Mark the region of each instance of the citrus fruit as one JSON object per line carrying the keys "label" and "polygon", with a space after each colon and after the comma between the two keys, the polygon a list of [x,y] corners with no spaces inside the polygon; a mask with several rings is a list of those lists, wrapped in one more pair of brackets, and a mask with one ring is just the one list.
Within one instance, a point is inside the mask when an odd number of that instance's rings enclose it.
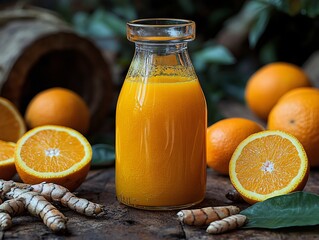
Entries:
{"label": "citrus fruit", "polygon": [[0,97],[0,140],[11,142],[15,142],[25,133],[26,129],[23,118],[13,103],[8,100],[4,98]]}
{"label": "citrus fruit", "polygon": [[15,175],[16,171],[14,160],[14,157],[15,143],[3,141],[0,140],[0,150],[1,148],[0,155],[0,179],[9,180]]}
{"label": "citrus fruit", "polygon": [[86,138],[78,132],[70,128],[50,125],[45,125],[33,129],[24,134],[19,140],[16,145],[16,149],[14,155],[16,168],[19,175],[23,182],[31,184],[39,183],[44,181],[56,183],[68,188],[71,191],[77,188],[85,179],[89,170],[92,156],[92,150],[90,145]]}
{"label": "citrus fruit", "polygon": [[309,173],[309,166],[306,154],[300,142],[293,136],[284,132],[276,130],[269,130],[256,133],[251,135],[239,144],[231,159],[229,167],[230,180],[235,188],[243,198],[243,199],[249,203],[259,202],[275,196],[289,193],[294,191],[298,191],[303,189],[307,181]]}
{"label": "citrus fruit", "polygon": [[77,94],[69,89],[61,88],[50,88],[39,93],[31,100],[27,107],[25,116],[25,120],[29,128],[32,128],[44,125],[58,125],[72,128],[78,131],[83,134],[86,134],[89,128],[90,120],[90,114],[89,109],[87,105],[83,99]]}
{"label": "citrus fruit", "polygon": [[281,96],[290,90],[300,87],[305,87],[310,86],[310,82],[307,75],[305,73],[301,68],[295,65],[289,63],[281,62],[277,62],[266,65],[255,72],[250,78],[247,83],[245,91],[245,99],[248,106],[252,112],[256,114],[260,118],[266,120],[270,112],[273,107],[277,102]]}
{"label": "citrus fruit", "polygon": [[314,88],[301,88],[292,90],[283,96],[273,108],[269,115],[268,122],[268,129],[278,129],[289,133],[295,136],[302,144],[307,154],[311,166],[319,166],[319,153],[318,149],[319,143],[319,90]]}
{"label": "citrus fruit", "polygon": [[243,118],[228,118],[217,122],[210,126],[207,130],[207,165],[216,171],[222,174],[228,175],[229,171],[229,162],[233,153],[240,142],[250,135],[263,130],[263,127],[254,121]]}

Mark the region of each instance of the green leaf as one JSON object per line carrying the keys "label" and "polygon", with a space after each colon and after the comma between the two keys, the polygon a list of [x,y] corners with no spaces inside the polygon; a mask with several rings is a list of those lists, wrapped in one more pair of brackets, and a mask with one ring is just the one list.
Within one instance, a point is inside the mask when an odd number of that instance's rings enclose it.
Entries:
{"label": "green leaf", "polygon": [[242,38],[246,38],[247,33],[248,35],[251,48],[254,47],[265,30],[269,21],[269,19],[273,9],[276,7],[266,1],[258,0],[260,1],[254,0],[256,1],[246,1],[243,6],[240,12],[235,16],[230,19],[226,22],[226,26],[229,31],[231,31]]}
{"label": "green leaf", "polygon": [[248,219],[248,223],[243,228],[265,228],[274,229],[286,227],[299,226],[306,226],[315,225],[319,224],[319,196],[315,194],[304,192],[295,192],[293,193],[279,196],[268,199],[262,202],[257,203],[246,209],[240,212],[241,214],[246,215]]}
{"label": "green leaf", "polygon": [[206,64],[210,63],[227,64],[231,64],[235,63],[235,59],[228,49],[221,45],[215,45],[213,46],[209,46],[202,49],[196,52],[194,52],[192,56],[193,56],[194,60],[193,61],[195,68],[199,71],[203,70],[206,66]]}
{"label": "green leaf", "polygon": [[278,42],[277,37],[273,37],[273,38],[261,46],[259,55],[260,61],[263,64],[265,64],[278,61],[277,51],[276,46],[277,40]]}
{"label": "green leaf", "polygon": [[296,16],[294,15],[300,14],[305,15],[312,18],[317,17],[319,14],[319,1],[309,0],[301,0],[303,1],[297,0],[262,0],[262,2],[266,3],[266,4],[274,6],[277,10],[288,14],[291,16]]}
{"label": "green leaf", "polygon": [[[301,4],[302,1],[290,0],[266,0],[262,1],[264,2],[275,7],[278,10],[286,13],[292,16],[293,16],[299,13],[300,12]],[[314,0],[310,0],[312,1]]]}
{"label": "green leaf", "polygon": [[260,37],[262,35],[266,28],[270,18],[270,8],[266,7],[259,9],[260,13],[257,17],[255,22],[252,27],[249,33],[249,42],[251,47],[254,48]]}
{"label": "green leaf", "polygon": [[115,14],[121,17],[127,21],[134,19],[138,18],[137,17],[136,9],[130,5],[127,5],[123,6],[115,6],[113,11],[114,11]]}
{"label": "green leaf", "polygon": [[125,35],[126,37],[126,22],[121,19],[116,15],[108,11],[106,11],[102,9],[97,9],[93,14],[91,20],[91,26],[93,26],[96,24],[100,24],[106,28],[107,28],[115,33],[115,34],[120,35]]}
{"label": "green leaf", "polygon": [[92,149],[93,153],[91,166],[94,167],[105,167],[113,165],[115,160],[115,151],[113,146],[105,144],[96,144],[92,146]]}
{"label": "green leaf", "polygon": [[101,38],[119,36],[126,36],[126,21],[122,20],[120,17],[113,13],[102,9],[98,9],[90,15],[80,12],[75,14],[73,18],[73,23],[77,31],[82,34],[89,36],[93,38],[96,37]]}
{"label": "green leaf", "polygon": [[318,16],[319,14],[319,1],[308,0],[305,0],[301,1],[301,6],[300,13],[309,17],[314,18]]}
{"label": "green leaf", "polygon": [[76,31],[81,34],[84,35],[88,34],[87,33],[88,20],[89,18],[88,14],[83,12],[77,12],[73,17],[73,25]]}

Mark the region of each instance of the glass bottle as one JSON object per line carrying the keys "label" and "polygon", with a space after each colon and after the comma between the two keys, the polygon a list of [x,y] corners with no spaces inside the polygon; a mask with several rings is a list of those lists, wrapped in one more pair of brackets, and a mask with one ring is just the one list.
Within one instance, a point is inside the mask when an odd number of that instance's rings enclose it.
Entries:
{"label": "glass bottle", "polygon": [[168,210],[185,208],[201,202],[205,198],[206,184],[206,143],[207,111],[205,98],[188,54],[187,42],[195,39],[195,25],[193,21],[177,19],[141,19],[127,23],[127,36],[129,40],[135,43],[135,53],[119,96],[116,111],[116,194],[119,201],[129,206],[151,210]]}

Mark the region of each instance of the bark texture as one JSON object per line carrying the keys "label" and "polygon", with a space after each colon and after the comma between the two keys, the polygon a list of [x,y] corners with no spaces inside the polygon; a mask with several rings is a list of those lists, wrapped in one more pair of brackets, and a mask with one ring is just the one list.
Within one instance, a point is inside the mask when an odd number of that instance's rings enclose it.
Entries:
{"label": "bark texture", "polygon": [[58,86],[67,88],[73,90],[83,97],[89,106],[92,116],[92,126],[93,130],[99,127],[101,122],[108,113],[111,107],[113,98],[113,87],[111,69],[110,65],[103,56],[101,52],[92,41],[75,33],[70,26],[52,13],[42,9],[34,9],[14,8],[0,11],[0,95],[9,99],[24,113],[27,105],[34,95],[45,89]]}

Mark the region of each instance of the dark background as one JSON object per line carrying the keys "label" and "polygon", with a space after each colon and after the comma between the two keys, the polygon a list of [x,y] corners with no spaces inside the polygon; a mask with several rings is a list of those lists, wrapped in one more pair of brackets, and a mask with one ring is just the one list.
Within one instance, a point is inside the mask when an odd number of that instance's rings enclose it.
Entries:
{"label": "dark background", "polygon": [[194,66],[202,85],[208,103],[209,123],[210,124],[222,118],[216,107],[219,101],[223,99],[232,99],[244,103],[244,91],[246,83],[252,73],[265,64],[276,61],[286,61],[302,66],[307,60],[319,47],[319,23],[318,19],[319,9],[319,2],[307,0],[300,1],[290,0],[267,0],[259,1],[227,0],[223,1],[173,0],[150,1],[142,0],[77,0],[42,0],[16,1],[0,0],[0,7],[4,8],[13,4],[23,4],[36,6],[49,9],[57,13],[74,27],[78,33],[92,39],[113,61],[113,69],[116,74],[113,80],[119,90],[133,54],[134,46],[126,39],[125,25],[127,21],[139,18],[162,17],[190,19],[196,21],[197,35],[196,40],[189,44],[189,50]]}

